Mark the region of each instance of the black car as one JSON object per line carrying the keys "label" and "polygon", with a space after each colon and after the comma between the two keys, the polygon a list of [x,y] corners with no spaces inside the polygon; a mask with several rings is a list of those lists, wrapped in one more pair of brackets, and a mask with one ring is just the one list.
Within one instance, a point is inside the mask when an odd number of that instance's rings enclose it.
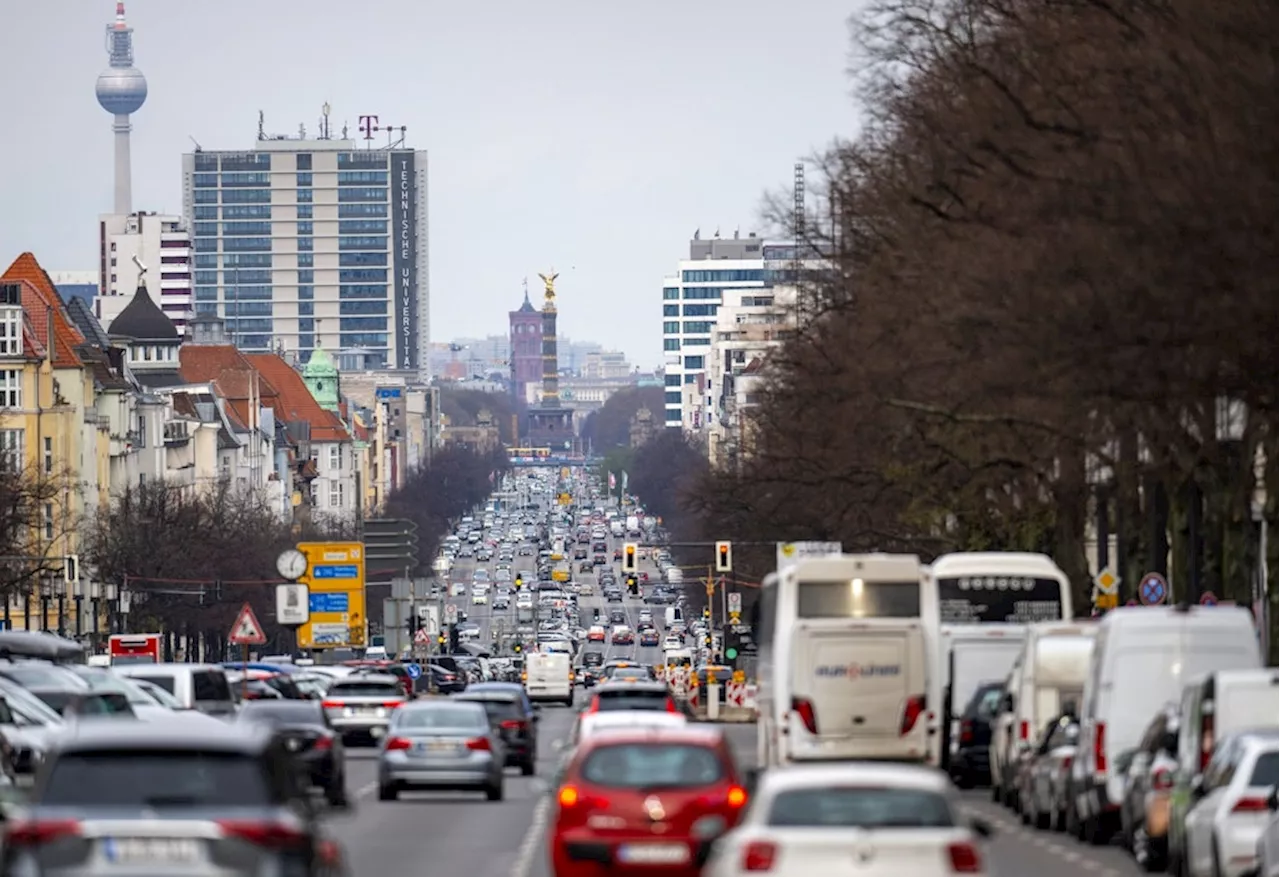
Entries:
{"label": "black car", "polygon": [[420,693],[434,687],[435,691],[446,694],[459,693],[467,689],[467,677],[465,671],[455,665],[453,669],[437,663],[430,663],[423,666],[424,673],[419,678],[415,686],[415,691]]}
{"label": "black car", "polygon": [[258,723],[267,726],[280,737],[285,749],[294,756],[303,775],[312,785],[323,789],[327,802],[338,807],[346,803],[344,755],[341,737],[331,727],[321,704],[315,701],[283,700],[256,700],[244,703],[237,715],[237,722]]}
{"label": "black car", "polygon": [[506,765],[518,766],[523,776],[533,776],[536,770],[538,713],[519,684],[507,683],[479,683],[464,693],[455,695],[453,699],[482,703],[494,728],[500,732],[506,744]]}
{"label": "black car", "polygon": [[966,788],[989,781],[990,775],[989,748],[991,740],[991,722],[997,713],[1004,687],[1002,682],[981,683],[970,699],[959,719],[959,726],[953,754],[948,765],[948,770],[956,784],[962,788]]}
{"label": "black car", "polygon": [[[200,717],[178,715],[139,723],[107,721],[77,723],[54,739],[21,820],[8,823],[0,863],[1,873],[85,873],[102,863],[112,870],[128,866],[128,856],[149,856],[147,870],[163,874],[168,861],[176,872],[195,860],[225,872],[292,874],[304,877],[335,877],[344,873],[341,849],[324,834],[319,809],[312,807],[296,772],[285,769],[290,756],[281,737],[254,723],[230,725]],[[103,837],[93,825],[111,825],[110,837]],[[139,839],[128,845],[114,841],[118,837]]]}

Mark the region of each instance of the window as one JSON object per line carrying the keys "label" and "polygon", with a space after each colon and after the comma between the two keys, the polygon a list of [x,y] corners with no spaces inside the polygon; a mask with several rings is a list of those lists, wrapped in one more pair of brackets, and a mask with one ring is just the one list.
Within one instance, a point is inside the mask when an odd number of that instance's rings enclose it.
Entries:
{"label": "window", "polygon": [[810,828],[824,827],[845,829],[862,828],[947,828],[956,824],[945,796],[930,791],[911,789],[840,787],[786,790],[776,795],[768,814],[768,824],[772,826]]}
{"label": "window", "polygon": [[797,613],[800,618],[912,618],[920,615],[920,585],[918,581],[863,581],[856,591],[849,580],[831,582],[819,581],[804,581],[797,584]]}
{"label": "window", "polygon": [[679,317],[679,305],[663,305],[663,317]]}
{"label": "window", "polygon": [[338,471],[342,470],[343,466],[342,448],[341,445],[332,445],[329,449],[329,466],[330,470]]}
{"label": "window", "polygon": [[23,429],[0,430],[0,464],[4,471],[11,472],[19,471],[24,468],[25,434]]}
{"label": "window", "polygon": [[[157,799],[181,801],[180,812],[202,807],[217,809],[266,806],[279,797],[268,786],[269,771],[259,758],[237,752],[192,749],[184,750],[149,751],[143,748],[106,749],[73,753],[57,758],[41,799],[53,806],[75,803],[79,806],[137,809],[152,807]],[[160,805],[172,812],[178,805]]]}
{"label": "window", "polygon": [[0,309],[0,356],[20,356],[23,352],[22,336],[23,320],[23,313],[21,307],[6,306]]}
{"label": "window", "polygon": [[680,290],[677,288],[669,287],[663,289],[663,300],[678,300],[680,296]]}
{"label": "window", "polygon": [[704,357],[702,356],[686,356],[684,359],[684,368],[694,370],[700,370],[705,368]]}
{"label": "window", "polygon": [[44,536],[46,540],[52,540],[54,537],[54,522],[55,518],[54,505],[51,503],[45,503],[44,508]]}
{"label": "window", "polygon": [[680,338],[664,338],[663,345],[664,351],[679,351],[681,348]]}
{"label": "window", "polygon": [[341,480],[332,478],[330,482],[329,501],[330,508],[339,509],[345,508],[345,483]]}
{"label": "window", "polygon": [[0,373],[0,408],[22,408],[22,371],[15,369],[2,369]]}
{"label": "window", "polygon": [[54,457],[53,437],[45,437],[43,441],[43,469],[46,475],[53,473]]}
{"label": "window", "polygon": [[716,752],[708,746],[684,744],[623,743],[598,747],[588,755],[581,768],[582,778],[590,784],[610,788],[651,788],[673,790],[719,783],[724,777],[724,768]]}
{"label": "window", "polygon": [[764,277],[763,269],[719,269],[717,270],[685,270],[682,279],[686,283],[699,283],[703,282],[726,283],[757,282],[762,281]]}

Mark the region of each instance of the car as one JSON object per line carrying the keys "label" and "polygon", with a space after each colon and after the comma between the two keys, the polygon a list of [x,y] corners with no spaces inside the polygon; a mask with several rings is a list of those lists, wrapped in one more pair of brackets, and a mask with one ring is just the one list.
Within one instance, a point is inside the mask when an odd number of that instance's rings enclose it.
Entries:
{"label": "car", "polygon": [[539,710],[529,699],[522,686],[508,683],[479,683],[463,694],[455,696],[454,700],[481,703],[489,716],[490,721],[502,736],[505,746],[505,765],[519,767],[523,776],[533,776],[536,771]]}
{"label": "car", "polygon": [[6,820],[0,871],[25,874],[92,874],[111,873],[194,874],[191,863],[233,862],[241,873],[306,875],[316,877],[345,873],[340,848],[323,833],[319,810],[305,805],[307,791],[293,771],[278,769],[291,758],[283,738],[255,723],[232,724],[183,711],[162,720],[143,722],[79,722],[52,741],[40,778],[19,818]]}
{"label": "car", "polygon": [[282,738],[286,750],[294,757],[302,772],[312,785],[323,790],[326,802],[338,807],[347,803],[344,751],[342,741],[329,722],[322,706],[314,701],[280,701],[260,700],[244,703],[236,716],[237,723],[255,723],[265,726]]}
{"label": "car", "polygon": [[[696,877],[709,850],[710,829],[735,825],[747,801],[747,792],[723,734],[715,729],[688,726],[663,728],[644,727],[599,732],[582,739],[565,764],[554,791],[556,805],[549,830],[549,852],[556,877],[585,877],[624,869],[635,873],[660,873],[666,877]],[[665,827],[661,834],[655,833],[655,824]],[[597,818],[602,811],[608,814],[608,821]]]}
{"label": "car", "polygon": [[606,632],[604,627],[600,625],[592,625],[587,632],[587,642],[604,642],[606,638]]}
{"label": "car", "polygon": [[492,607],[497,610],[502,610],[509,609],[511,604],[510,595],[499,593],[494,598],[492,602]]}
{"label": "car", "polygon": [[582,714],[623,711],[634,712],[681,712],[666,684],[652,680],[651,676],[641,674],[642,668],[637,668],[634,675],[626,669],[618,669],[606,677],[606,681],[595,687]]}
{"label": "car", "polygon": [[615,645],[629,645],[634,643],[634,635],[630,628],[624,625],[616,625],[612,630],[610,636],[611,643]]}
{"label": "car", "polygon": [[660,637],[656,629],[649,628],[641,631],[640,636],[640,646],[645,647],[657,647],[660,641]]}
{"label": "car", "polygon": [[477,588],[472,590],[472,605],[486,605],[488,602],[488,596],[486,591],[479,588]]}
{"label": "car", "polygon": [[606,711],[579,715],[574,727],[571,738],[575,745],[586,739],[599,734],[625,729],[634,730],[640,728],[652,729],[677,728],[685,726],[689,721],[682,712],[632,711]]}
{"label": "car", "polygon": [[494,731],[483,704],[460,701],[453,697],[419,699],[398,709],[379,752],[377,788],[379,801],[394,801],[401,791],[413,789],[481,790],[489,801],[501,801],[504,796],[505,749],[500,734]]}
{"label": "car", "polygon": [[685,648],[683,637],[667,635],[661,644],[664,651],[669,650],[676,650]]}
{"label": "car", "polygon": [[329,687],[322,704],[330,724],[346,743],[366,739],[375,741],[384,737],[392,716],[407,700],[404,689],[396,676],[389,674],[353,674],[345,678],[336,680]]}
{"label": "car", "polygon": [[703,872],[706,877],[737,877],[745,872],[787,875],[846,872],[850,867],[876,874],[908,874],[918,877],[986,873],[979,842],[992,833],[990,827],[980,819],[965,820],[954,786],[945,773],[928,767],[860,762],[832,762],[782,768],[763,773],[739,822],[715,840]]}

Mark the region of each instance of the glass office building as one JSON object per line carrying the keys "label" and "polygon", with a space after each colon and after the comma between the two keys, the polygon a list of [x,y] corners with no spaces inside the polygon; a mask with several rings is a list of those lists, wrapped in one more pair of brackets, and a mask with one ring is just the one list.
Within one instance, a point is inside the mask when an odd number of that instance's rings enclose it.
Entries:
{"label": "glass office building", "polygon": [[318,345],[330,350],[362,350],[383,367],[417,372],[425,379],[428,365],[427,155],[426,151],[362,149],[354,141],[276,138],[257,141],[252,152],[199,151],[183,156],[184,213],[193,237],[193,310],[223,316],[229,338],[244,351],[286,350],[306,361]]}

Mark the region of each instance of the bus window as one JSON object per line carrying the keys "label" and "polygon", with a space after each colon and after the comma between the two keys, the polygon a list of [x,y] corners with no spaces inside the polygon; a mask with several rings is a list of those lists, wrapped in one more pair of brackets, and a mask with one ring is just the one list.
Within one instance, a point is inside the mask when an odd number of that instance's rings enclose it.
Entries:
{"label": "bus window", "polygon": [[810,619],[831,618],[914,618],[921,615],[921,583],[917,581],[898,581],[880,582],[856,578],[842,581],[797,581],[797,617]]}

